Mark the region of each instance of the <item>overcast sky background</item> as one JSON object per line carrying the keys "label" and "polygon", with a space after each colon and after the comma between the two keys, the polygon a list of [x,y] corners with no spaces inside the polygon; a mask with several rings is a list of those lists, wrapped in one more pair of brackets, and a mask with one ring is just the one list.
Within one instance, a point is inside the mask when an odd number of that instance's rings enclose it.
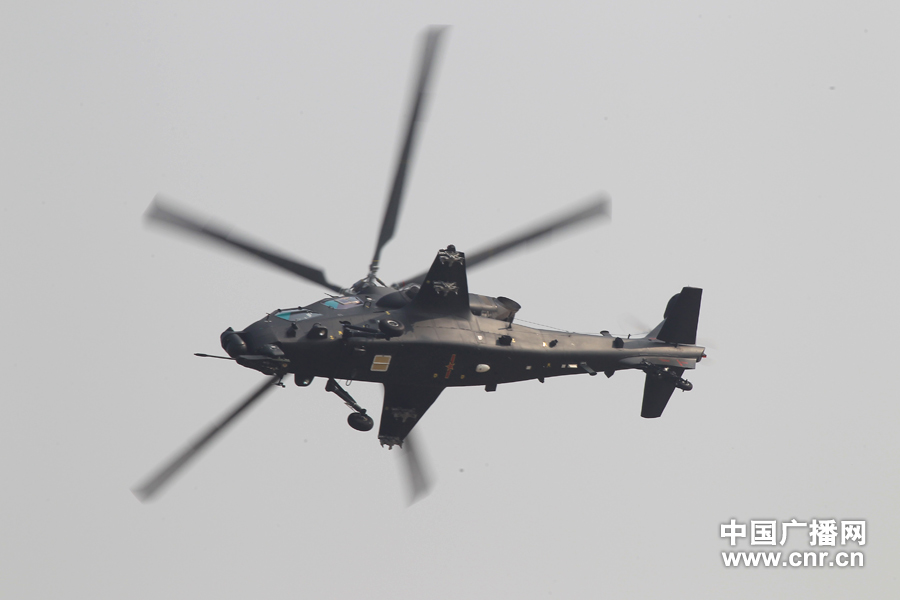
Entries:
{"label": "overcast sky background", "polygon": [[[0,10],[0,168],[5,193],[0,212],[4,331],[0,448],[0,595],[12,598],[306,597],[310,598],[849,597],[886,597],[899,588],[897,305],[900,11],[896,2],[742,2],[457,2],[94,3],[5,3]],[[524,320],[580,331],[634,331],[658,323],[668,298],[686,284],[704,288],[699,335],[710,356],[690,376],[695,390],[674,396],[661,420],[639,418],[643,376],[580,377],[445,392],[416,430],[437,481],[431,496],[407,509],[397,454],[346,426],[347,408],[322,385],[274,391],[154,503],[142,506],[128,490],[263,377],[230,363],[192,357],[193,352],[219,353],[218,334],[228,326],[240,329],[277,307],[303,305],[323,297],[315,286],[244,258],[143,224],[142,214],[157,191],[326,269],[329,279],[347,285],[364,275],[374,247],[424,27],[449,23],[396,237],[382,253],[382,277],[393,281],[426,269],[438,248],[450,243],[466,251],[604,190],[613,198],[613,220],[469,272],[470,290],[519,300]],[[725,569],[718,526],[732,519],[867,519],[866,567],[859,569]],[[378,418],[382,388],[358,382],[348,390]],[[799,538],[790,547],[816,550]]]}

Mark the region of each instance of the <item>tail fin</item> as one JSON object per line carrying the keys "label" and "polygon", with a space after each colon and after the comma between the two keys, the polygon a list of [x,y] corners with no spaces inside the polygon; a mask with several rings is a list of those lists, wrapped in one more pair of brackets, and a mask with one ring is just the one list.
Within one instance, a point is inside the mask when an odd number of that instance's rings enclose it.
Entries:
{"label": "tail fin", "polygon": [[689,287],[684,287],[680,293],[674,295],[668,302],[664,315],[664,320],[647,336],[667,342],[678,344],[688,344],[692,345],[696,343],[696,334],[699,317],[702,289]]}
{"label": "tail fin", "polygon": [[[674,295],[669,301],[664,314],[664,321],[649,333],[648,337],[675,344],[695,344],[702,292],[701,288],[684,287],[680,293]],[[684,372],[684,368],[670,368],[664,375],[654,370],[647,370],[642,405],[641,416],[645,418],[655,418],[660,417],[676,387],[689,390],[680,379]]]}

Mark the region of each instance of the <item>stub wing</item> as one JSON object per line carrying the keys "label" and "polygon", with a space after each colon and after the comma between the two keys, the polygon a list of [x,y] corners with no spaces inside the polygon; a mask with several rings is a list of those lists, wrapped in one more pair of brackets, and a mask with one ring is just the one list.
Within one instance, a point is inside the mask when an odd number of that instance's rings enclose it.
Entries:
{"label": "stub wing", "polygon": [[467,314],[470,310],[466,271],[465,254],[457,251],[454,246],[450,245],[445,249],[439,251],[418,292],[411,304],[413,308],[425,311],[443,314]]}
{"label": "stub wing", "polygon": [[390,383],[386,383],[379,433],[379,440],[383,446],[402,445],[403,441],[444,389],[443,387]]}

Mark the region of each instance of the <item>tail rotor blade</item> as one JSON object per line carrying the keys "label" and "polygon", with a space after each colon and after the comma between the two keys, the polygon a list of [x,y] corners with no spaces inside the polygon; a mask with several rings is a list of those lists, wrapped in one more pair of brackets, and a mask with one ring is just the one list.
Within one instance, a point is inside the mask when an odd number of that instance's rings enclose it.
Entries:
{"label": "tail rotor blade", "polygon": [[323,271],[279,253],[263,249],[259,244],[248,240],[228,230],[210,222],[203,223],[179,209],[161,195],[156,195],[145,214],[146,219],[167,225],[226,245],[252,255],[310,281],[316,283],[341,294],[343,288],[328,281]]}
{"label": "tail rotor blade", "polygon": [[281,377],[277,375],[265,380],[264,383],[233,409],[192,442],[189,446],[167,463],[156,473],[132,491],[142,502],[148,501],[174,476],[242,413],[269,391]]}
{"label": "tail rotor blade", "polygon": [[394,235],[410,162],[413,154],[417,133],[427,97],[428,87],[436,52],[445,27],[432,27],[426,33],[425,42],[421,60],[418,78],[414,91],[413,101],[409,112],[403,141],[385,211],[383,222],[370,268],[370,273],[374,275],[378,269],[381,250]]}

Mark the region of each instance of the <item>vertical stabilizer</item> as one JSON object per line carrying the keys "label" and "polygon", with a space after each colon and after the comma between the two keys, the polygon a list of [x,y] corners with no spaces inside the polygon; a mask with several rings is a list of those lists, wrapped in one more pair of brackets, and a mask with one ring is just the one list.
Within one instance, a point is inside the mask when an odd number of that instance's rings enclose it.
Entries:
{"label": "vertical stabilizer", "polygon": [[702,288],[684,287],[681,292],[671,297],[664,314],[664,321],[649,336],[666,342],[678,344],[695,344],[701,302]]}

